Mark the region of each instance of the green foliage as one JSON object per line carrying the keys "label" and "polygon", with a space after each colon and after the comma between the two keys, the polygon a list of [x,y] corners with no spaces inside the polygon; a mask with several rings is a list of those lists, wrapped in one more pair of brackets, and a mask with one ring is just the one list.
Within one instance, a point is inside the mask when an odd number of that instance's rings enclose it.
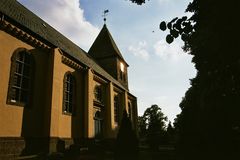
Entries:
{"label": "green foliage", "polygon": [[166,134],[166,139],[168,140],[166,140],[168,144],[170,144],[175,145],[177,137],[176,130],[172,125],[172,124],[173,123],[169,122],[167,127]]}
{"label": "green foliage", "polygon": [[132,126],[131,121],[127,115],[126,109],[125,111],[124,109],[123,116],[120,126],[117,136],[116,142],[115,153],[115,159],[118,160],[126,159],[127,160],[135,159],[137,158],[138,148],[138,140],[136,134],[136,133],[132,128]]}
{"label": "green foliage", "polygon": [[191,80],[191,86],[185,95],[180,105],[182,112],[177,117],[174,123],[175,128],[179,135],[179,141],[177,149],[178,153],[178,158],[186,160],[191,159],[199,160],[206,159],[239,159],[240,147],[240,96],[240,57],[239,50],[240,45],[239,36],[240,38],[239,22],[238,24],[240,3],[236,1],[202,0],[194,0],[188,6],[185,11],[194,13],[191,17],[177,17],[169,22],[161,22],[160,29],[165,30],[165,25],[170,32],[166,39],[167,43],[172,43],[175,38],[180,37],[184,42],[184,50],[193,56],[192,62],[194,63],[197,70],[197,76]]}
{"label": "green foliage", "polygon": [[[162,21],[160,24],[160,29],[165,32],[166,28],[169,30],[170,34],[167,35],[166,38],[167,43],[171,44],[174,40],[174,38],[178,38],[180,36],[183,41],[186,42],[188,41],[190,37],[195,31],[194,29],[195,25],[193,17],[188,18],[185,16],[184,16],[180,18],[177,17],[173,19],[169,22]],[[166,26],[168,27],[165,27]]]}
{"label": "green foliage", "polygon": [[[185,95],[180,105],[182,112],[177,118],[174,124],[179,134],[180,138],[178,150],[179,154],[182,159],[203,159],[207,156],[211,159],[216,159],[220,158],[229,159],[233,159],[240,151],[240,108],[236,106],[240,106],[240,74],[239,34],[239,26],[235,24],[238,17],[237,9],[239,4],[214,0],[206,1],[195,0],[188,6],[186,11],[194,13],[190,18],[178,18],[171,24],[170,31],[174,29],[180,34],[185,43],[184,48],[189,54],[193,55],[193,61],[197,70],[197,74],[195,78],[191,80],[191,86]],[[193,158],[197,153],[200,157]]]}
{"label": "green foliage", "polygon": [[139,116],[138,119],[138,129],[139,135],[140,137],[144,137],[146,134],[147,133],[146,122],[145,118],[143,116]]}
{"label": "green foliage", "polygon": [[141,138],[146,138],[147,142],[150,146],[153,149],[157,149],[158,145],[161,144],[166,143],[166,124],[167,118],[163,113],[158,105],[152,105],[152,106],[146,109],[143,115],[144,116],[139,117],[139,134]]}
{"label": "green foliage", "polygon": [[171,34],[170,34],[166,36],[166,42],[170,44],[171,43],[173,42],[174,38]]}
{"label": "green foliage", "polygon": [[143,116],[145,120],[147,131],[151,133],[152,132],[156,132],[160,131],[165,130],[166,126],[165,122],[167,121],[167,117],[165,116],[164,116],[163,112],[162,112],[160,107],[157,105],[152,105],[151,107],[146,109]]}
{"label": "green foliage", "polygon": [[167,128],[167,130],[168,134],[173,135],[174,133],[174,128],[171,123],[172,122],[169,122]]}
{"label": "green foliage", "polygon": [[167,29],[167,26],[165,22],[163,22],[165,21],[161,22],[159,28],[164,31]]}
{"label": "green foliage", "polygon": [[130,1],[139,5],[143,4],[144,2],[145,4],[145,0],[130,0]]}

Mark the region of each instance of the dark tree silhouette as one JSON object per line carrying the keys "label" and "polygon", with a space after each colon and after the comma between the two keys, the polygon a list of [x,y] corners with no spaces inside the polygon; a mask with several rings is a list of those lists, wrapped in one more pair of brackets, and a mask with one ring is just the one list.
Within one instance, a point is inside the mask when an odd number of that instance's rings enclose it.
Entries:
{"label": "dark tree silhouette", "polygon": [[165,130],[166,126],[165,122],[167,121],[167,117],[165,116],[164,115],[159,106],[155,104],[156,105],[153,105],[145,110],[143,117],[144,117],[147,129],[147,131],[151,133],[152,132],[156,132],[160,131]]}
{"label": "dark tree silhouette", "polygon": [[171,122],[169,122],[167,128],[166,133],[167,143],[170,144],[175,144],[176,142],[176,132],[174,127],[173,127]]}
{"label": "dark tree silhouette", "polygon": [[168,133],[173,134],[174,133],[174,129],[170,120],[167,127],[167,132],[170,132]]}
{"label": "dark tree silhouette", "polygon": [[142,117],[140,117],[139,126],[140,131],[139,135],[143,137],[140,138],[146,138],[147,142],[150,146],[153,149],[157,149],[160,144],[165,143],[166,143],[167,139],[166,138],[166,124],[167,118],[163,113],[158,105],[152,105],[152,106],[146,109]]}
{"label": "dark tree silhouette", "polygon": [[145,119],[143,116],[139,116],[138,119],[138,129],[139,137],[145,137],[147,132],[146,120]]}
{"label": "dark tree silhouette", "polygon": [[121,160],[125,159],[128,160],[137,159],[138,153],[138,140],[136,134],[136,133],[132,128],[131,120],[129,118],[126,111],[124,109],[123,116],[120,126],[117,136],[116,142],[115,153],[115,160]]}
{"label": "dark tree silhouette", "polygon": [[194,0],[188,6],[186,11],[194,13],[190,18],[185,17],[179,18],[178,17],[167,23],[165,22],[160,23],[160,29],[163,30],[169,29],[170,33],[166,38],[166,42],[170,43],[179,36],[185,41],[184,50],[193,56],[192,62],[194,63],[197,70],[197,74],[195,78],[191,80],[191,85],[180,105],[182,112],[177,118],[176,125],[180,135],[178,150],[179,154],[179,158],[186,160],[191,159],[240,159],[240,106],[240,56],[239,52],[240,42],[239,38],[240,34],[238,19],[238,11],[240,7],[239,2],[235,1],[203,0]]}
{"label": "dark tree silhouette", "polygon": [[144,2],[145,4],[145,0],[130,0],[130,1],[139,5],[143,4]]}
{"label": "dark tree silhouette", "polygon": [[[195,155],[199,154],[198,159],[210,158],[214,159],[218,158],[229,159],[236,157],[240,150],[239,146],[240,110],[238,106],[240,106],[240,101],[238,97],[240,97],[240,56],[238,52],[239,44],[239,30],[235,21],[237,18],[237,8],[240,4],[230,3],[226,3],[214,0],[204,1],[195,0],[188,6],[187,11],[193,12],[193,16],[188,19],[192,25],[189,29],[188,35],[186,36],[184,49],[193,55],[193,61],[197,70],[197,76],[191,80],[192,87],[187,91],[185,97],[180,105],[182,112],[178,118],[180,138],[179,148],[181,149],[181,154],[183,159],[196,159]],[[177,27],[176,23],[180,23],[180,27],[184,21],[181,17],[182,22],[176,21],[175,28]],[[182,36],[187,33],[181,32],[181,27],[178,31]]]}

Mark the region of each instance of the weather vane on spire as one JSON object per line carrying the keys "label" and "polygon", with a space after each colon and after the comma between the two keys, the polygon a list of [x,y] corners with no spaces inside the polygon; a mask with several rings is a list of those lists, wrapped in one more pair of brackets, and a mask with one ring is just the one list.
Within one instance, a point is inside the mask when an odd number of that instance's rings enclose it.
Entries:
{"label": "weather vane on spire", "polygon": [[108,12],[109,12],[108,8],[107,10],[104,10],[103,14],[104,20],[104,24],[106,24],[106,18]]}

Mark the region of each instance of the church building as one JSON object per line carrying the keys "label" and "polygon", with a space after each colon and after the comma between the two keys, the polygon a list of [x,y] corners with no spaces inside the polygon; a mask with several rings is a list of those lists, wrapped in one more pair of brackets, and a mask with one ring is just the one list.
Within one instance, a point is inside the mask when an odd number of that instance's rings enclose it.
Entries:
{"label": "church building", "polygon": [[27,154],[30,149],[32,153],[47,152],[56,152],[59,148],[59,144],[64,144],[65,149],[75,143],[81,144],[91,140],[106,140],[115,139],[119,128],[124,110],[126,110],[129,117],[132,123],[132,127],[136,130],[137,120],[137,100],[135,96],[130,93],[128,81],[128,65],[114,41],[105,23],[93,44],[87,53],[44,21],[15,0],[0,0],[0,93],[0,155],[6,154],[13,155]]}

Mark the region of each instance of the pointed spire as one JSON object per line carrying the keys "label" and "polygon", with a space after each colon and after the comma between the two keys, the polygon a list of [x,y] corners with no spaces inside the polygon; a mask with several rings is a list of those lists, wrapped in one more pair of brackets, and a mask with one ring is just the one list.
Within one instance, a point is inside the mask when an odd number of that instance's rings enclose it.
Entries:
{"label": "pointed spire", "polygon": [[104,24],[102,29],[99,34],[95,40],[88,53],[94,58],[97,59],[101,59],[105,57],[117,57],[124,61],[127,64],[122,55],[116,44],[111,35],[106,25],[107,24]]}
{"label": "pointed spire", "polygon": [[[106,25],[107,24],[104,24],[102,29],[91,47],[88,53],[98,64],[114,78],[119,81],[122,85],[128,88],[127,74],[127,67],[129,66],[124,59],[116,44],[113,39]],[[122,64],[123,66],[120,65]]]}

